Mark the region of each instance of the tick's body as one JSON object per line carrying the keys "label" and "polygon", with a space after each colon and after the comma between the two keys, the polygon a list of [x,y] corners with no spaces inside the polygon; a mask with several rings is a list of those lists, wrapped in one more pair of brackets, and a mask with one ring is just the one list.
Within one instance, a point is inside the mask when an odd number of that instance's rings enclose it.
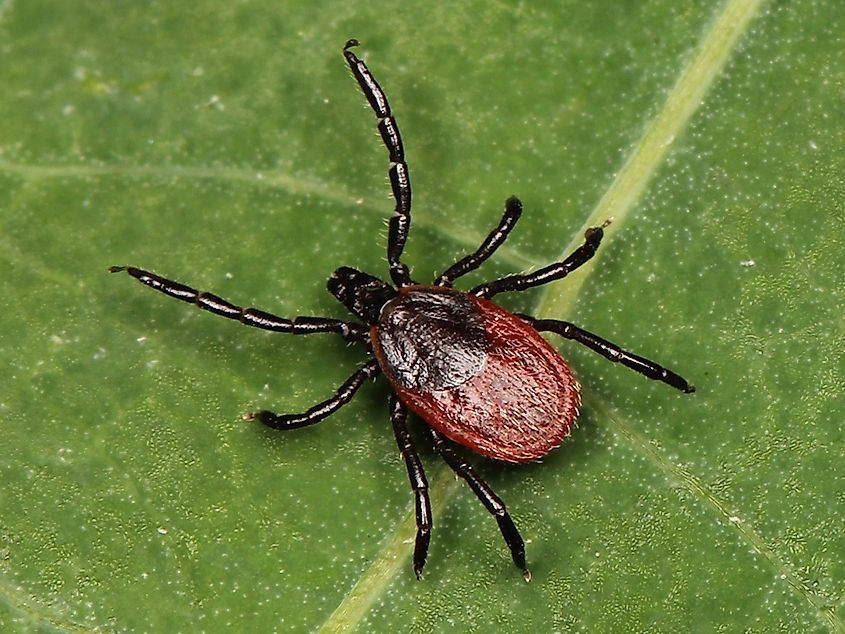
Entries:
{"label": "tick's body", "polygon": [[523,541],[502,501],[447,442],[446,438],[486,456],[514,463],[537,460],[559,445],[569,432],[577,415],[580,401],[579,387],[568,365],[538,333],[550,331],[583,344],[607,358],[685,392],[695,391],[682,377],[645,358],[633,354],[570,323],[509,313],[488,299],[501,292],[519,291],[562,278],[592,258],[601,241],[604,225],[587,230],[584,243],[567,258],[529,274],[504,277],[463,292],[451,288],[453,281],[480,266],[503,243],[522,213],[520,200],[510,197],[501,221],[476,251],[455,263],[430,285],[416,284],[401,257],[410,226],[411,186],[400,133],[384,93],[365,65],[350,49],[359,43],[351,39],[344,48],[344,56],[378,120],[378,127],[390,158],[389,176],[396,206],[389,223],[387,257],[392,285],[348,266],[337,269],[328,281],[328,289],[360,322],[318,317],[282,318],[254,308],[243,308],[219,297],[134,267],[111,266],[111,272],[124,271],[150,287],[211,312],[262,329],[293,334],[337,333],[349,341],[361,344],[375,356],[350,376],[331,398],[300,414],[279,414],[263,411],[245,416],[282,431],[317,423],[350,401],[365,380],[384,372],[396,393],[390,399],[391,422],[415,495],[417,533],[413,557],[416,576],[421,577],[427,554],[432,523],[427,480],[405,423],[408,408],[425,420],[428,438],[435,450],[463,478],[496,520],[515,563],[529,581]]}
{"label": "tick's body", "polygon": [[433,286],[411,286],[400,289],[399,296],[385,305],[380,320],[371,329],[371,342],[381,369],[404,404],[448,438],[486,456],[512,462],[537,460],[559,445],[568,433],[578,412],[580,397],[578,385],[565,361],[530,325],[488,300],[452,289]]}

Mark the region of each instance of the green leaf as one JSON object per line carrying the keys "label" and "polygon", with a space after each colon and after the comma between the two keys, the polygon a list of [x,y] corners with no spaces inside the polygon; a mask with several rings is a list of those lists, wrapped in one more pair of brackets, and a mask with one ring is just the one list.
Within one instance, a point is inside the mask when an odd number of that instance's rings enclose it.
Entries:
{"label": "green leaf", "polygon": [[[845,47],[845,4],[829,0],[789,3],[759,0],[608,2],[465,3],[445,6],[329,2],[61,3],[0,1],[0,298],[0,435],[0,631],[527,631],[845,631],[845,530],[843,279],[845,275]],[[385,380],[364,387],[352,403],[318,426],[277,434],[240,418],[257,407],[300,412],[328,396],[366,357],[336,337],[286,337],[242,327],[151,292],[107,266],[131,264],[281,315],[346,316],[323,285],[339,264],[385,276],[384,225],[392,209],[375,122],[339,53],[351,36],[386,90],[404,135],[414,186],[414,224],[405,255],[418,280],[428,280],[481,243],[511,193],[522,197],[526,212],[508,244],[464,285],[555,261],[579,243],[585,227],[614,216],[607,240],[584,273],[541,290],[500,298],[506,307],[571,321],[680,372],[699,388],[689,397],[610,363],[573,343],[555,341],[580,376],[584,399],[578,430],[542,463],[511,467],[466,454],[508,506],[526,541],[533,582],[524,584],[489,514],[414,433],[431,482],[435,527],[423,582],[411,572],[414,503],[387,417]]]}

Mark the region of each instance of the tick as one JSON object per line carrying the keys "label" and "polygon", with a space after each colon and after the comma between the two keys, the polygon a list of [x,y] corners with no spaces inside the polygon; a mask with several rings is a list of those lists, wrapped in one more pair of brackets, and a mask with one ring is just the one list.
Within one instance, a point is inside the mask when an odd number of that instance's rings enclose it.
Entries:
{"label": "tick", "polygon": [[299,414],[278,414],[264,410],[243,416],[281,431],[316,424],[348,403],[365,381],[383,373],[393,388],[389,408],[394,435],[407,469],[414,495],[417,528],[413,558],[414,573],[420,579],[426,561],[432,525],[428,486],[423,467],[405,422],[409,409],[424,421],[425,434],[436,452],[463,479],[496,520],[514,562],[528,582],[532,578],[526,563],[524,542],[502,501],[450,443],[457,443],[481,455],[515,464],[538,460],[557,447],[570,432],[580,405],[579,385],[567,363],[538,332],[551,332],[572,340],[647,377],[690,394],[695,388],[678,374],[568,322],[508,312],[490,300],[499,293],[521,291],[563,278],[594,256],[607,224],[586,230],[584,243],[565,259],[531,273],[512,275],[481,284],[466,292],[454,289],[453,282],[483,264],[505,241],[522,213],[522,203],[515,197],[508,198],[501,221],[476,251],[457,261],[430,284],[416,283],[401,258],[411,224],[411,184],[400,133],[386,96],[365,63],[352,51],[359,41],[352,39],[343,47],[343,55],[378,120],[378,129],[389,156],[389,177],[396,208],[389,222],[387,257],[392,284],[350,267],[339,267],[328,280],[327,289],[360,321],[304,316],[287,319],[253,308],[244,308],[218,297],[135,267],[112,266],[110,272],[123,271],[154,289],[213,313],[261,329],[292,334],[335,333],[364,347],[370,358],[345,381],[330,398]]}

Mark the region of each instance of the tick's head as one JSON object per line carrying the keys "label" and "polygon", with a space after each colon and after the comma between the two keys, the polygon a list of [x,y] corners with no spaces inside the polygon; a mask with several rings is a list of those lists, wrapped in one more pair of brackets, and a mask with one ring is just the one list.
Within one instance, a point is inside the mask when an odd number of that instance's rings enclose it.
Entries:
{"label": "tick's head", "polygon": [[340,267],[332,274],[327,283],[328,290],[352,313],[371,326],[378,321],[382,308],[385,303],[397,296],[397,291],[391,286],[378,278],[349,267]]}

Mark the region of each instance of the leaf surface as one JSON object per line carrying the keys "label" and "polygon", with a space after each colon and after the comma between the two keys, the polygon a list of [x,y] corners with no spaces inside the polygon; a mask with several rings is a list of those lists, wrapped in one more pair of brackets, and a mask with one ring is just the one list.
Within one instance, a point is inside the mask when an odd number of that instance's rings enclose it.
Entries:
{"label": "leaf surface", "polygon": [[[94,3],[0,2],[0,302],[0,434],[0,631],[464,631],[845,631],[843,414],[845,233],[845,48],[845,7],[838,2],[555,2],[403,6],[387,12],[376,3]],[[365,386],[351,404],[316,427],[280,434],[243,422],[241,413],[259,408],[301,412],[329,395],[366,357],[332,337],[288,337],[244,328],[151,292],[107,266],[131,264],[278,314],[346,317],[323,283],[339,264],[385,276],[384,223],[392,208],[375,122],[339,53],[350,36],[387,92],[403,133],[414,185],[414,224],[405,257],[419,280],[428,280],[478,245],[498,220],[506,197],[519,194],[527,210],[507,245],[463,286],[557,260],[579,243],[584,228],[614,216],[607,240],[584,275],[500,301],[508,308],[571,321],[680,372],[699,388],[691,397],[647,380],[568,342],[555,341],[580,378],[585,399],[578,430],[542,463],[513,467],[471,457],[479,472],[507,503],[525,539],[534,580],[526,585],[511,563],[494,521],[415,433],[432,488],[436,524],[425,579],[417,583],[410,564],[414,526],[412,496],[389,426],[384,380]]]}

